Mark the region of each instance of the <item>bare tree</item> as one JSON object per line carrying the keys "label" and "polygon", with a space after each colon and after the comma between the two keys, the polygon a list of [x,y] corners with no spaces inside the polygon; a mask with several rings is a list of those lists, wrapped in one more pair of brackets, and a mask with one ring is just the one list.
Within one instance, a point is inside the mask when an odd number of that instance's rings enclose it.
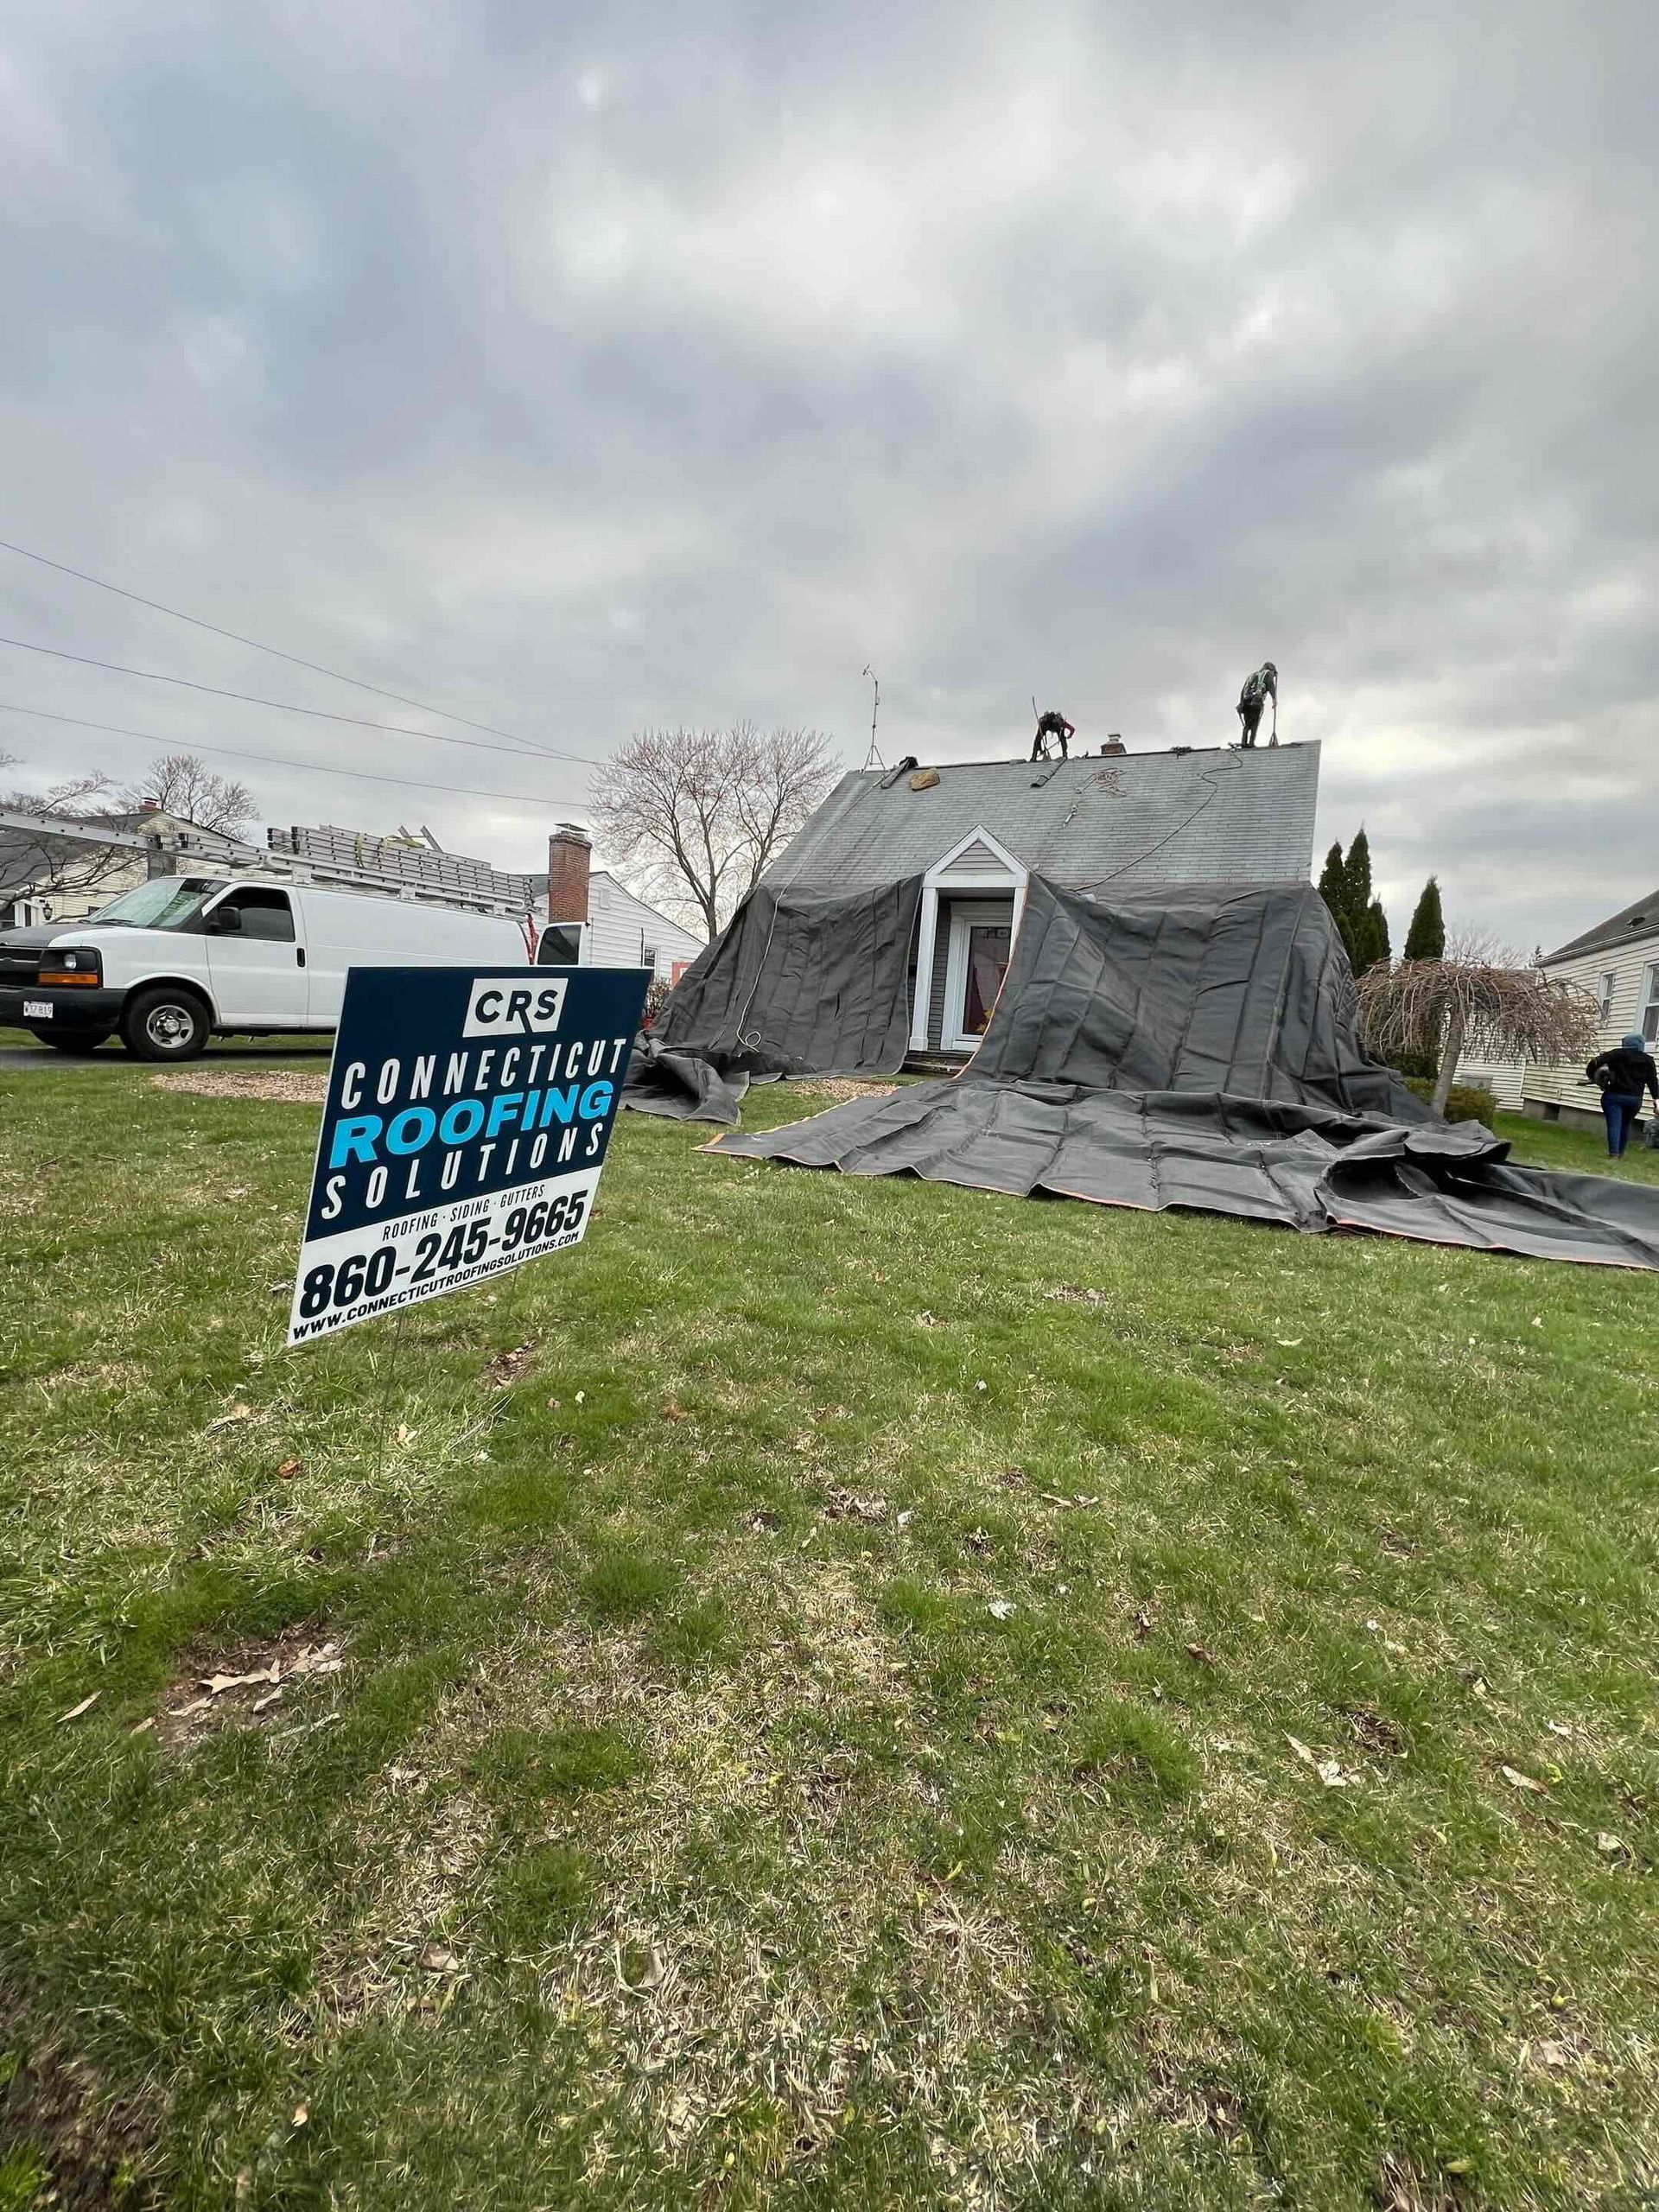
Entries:
{"label": "bare tree", "polygon": [[203,829],[233,836],[243,836],[258,809],[253,793],[242,783],[217,775],[195,754],[181,752],[159,757],[149,764],[141,781],[127,787],[121,796],[134,811],[145,802],[153,801],[162,810]]}
{"label": "bare tree", "polygon": [[[14,788],[0,791],[0,810],[29,816],[41,825],[37,831],[10,828],[5,832],[5,871],[9,882],[41,896],[78,894],[95,890],[131,867],[131,851],[120,846],[77,842],[70,833],[77,822],[99,826],[113,812],[111,779],[97,772],[65,779],[42,793]],[[0,753],[0,772],[17,765],[14,756]]]}
{"label": "bare tree", "polygon": [[1357,980],[1362,1028],[1370,1048],[1385,1058],[1408,1052],[1439,1054],[1439,1071],[1431,1102],[1435,1111],[1444,1113],[1459,1060],[1466,1051],[1493,1058],[1548,1062],[1581,1057],[1598,1042],[1599,1009],[1595,1000],[1573,985],[1548,980],[1515,953],[1483,937],[1454,938],[1442,959],[1378,963]]}
{"label": "bare tree", "polygon": [[814,729],[779,728],[763,733],[746,721],[722,730],[662,729],[636,733],[595,778],[591,793],[594,827],[607,851],[645,874],[659,894],[696,910],[711,938],[820,800],[836,772],[828,738]]}

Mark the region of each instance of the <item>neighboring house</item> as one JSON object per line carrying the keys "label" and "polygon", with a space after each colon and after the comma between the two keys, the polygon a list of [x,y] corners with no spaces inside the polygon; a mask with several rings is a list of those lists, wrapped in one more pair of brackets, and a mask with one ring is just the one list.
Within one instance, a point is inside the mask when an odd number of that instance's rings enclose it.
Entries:
{"label": "neighboring house", "polygon": [[[1659,888],[1540,959],[1539,971],[1550,980],[1574,984],[1596,1000],[1599,1015],[1599,1050],[1617,1045],[1624,1034],[1639,1031],[1651,1046],[1659,1041]],[[1466,1061],[1459,1065],[1459,1080],[1483,1082],[1493,1089],[1501,1106],[1538,1118],[1599,1128],[1602,1119],[1598,1090],[1585,1077],[1583,1063],[1500,1064]]]}
{"label": "neighboring house", "polygon": [[174,872],[181,860],[245,867],[258,865],[260,849],[151,806],[133,812],[70,817],[9,813],[0,819],[0,929],[81,919],[155,874]]}
{"label": "neighboring house", "polygon": [[589,837],[577,824],[560,824],[550,838],[546,913],[549,925],[579,932],[579,964],[649,967],[664,981],[672,983],[703,948],[704,939],[632,894],[611,871],[592,868]]}
{"label": "neighboring house", "polygon": [[912,1051],[957,1055],[974,1050],[997,995],[1032,872],[1082,893],[1151,883],[1307,881],[1311,873],[1319,758],[1317,742],[1253,749],[1217,748],[1077,756],[1059,765],[1011,760],[949,764],[918,772],[867,770],[846,774],[766,874],[768,885],[855,892],[920,875],[923,886],[915,950]]}

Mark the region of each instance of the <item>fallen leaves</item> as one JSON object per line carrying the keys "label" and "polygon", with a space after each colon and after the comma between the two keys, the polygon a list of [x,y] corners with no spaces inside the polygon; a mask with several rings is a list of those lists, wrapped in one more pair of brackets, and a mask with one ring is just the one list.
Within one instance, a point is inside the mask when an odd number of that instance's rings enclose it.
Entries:
{"label": "fallen leaves", "polygon": [[208,1423],[202,1432],[204,1436],[211,1435],[227,1427],[251,1418],[252,1408],[247,1403],[238,1402],[226,1413]]}
{"label": "fallen leaves", "polygon": [[[264,1715],[283,1700],[287,1686],[297,1679],[327,1676],[342,1671],[345,1662],[336,1641],[318,1642],[291,1632],[275,1647],[257,1654],[250,1653],[253,1665],[223,1665],[191,1678],[200,1694],[181,1702],[165,1706],[160,1717],[168,1725],[166,1740],[175,1744],[191,1736],[190,1723],[202,1715],[224,1710]],[[244,1702],[244,1693],[260,1693]]]}
{"label": "fallen leaves", "polygon": [[94,1691],[73,1707],[59,1716],[55,1725],[61,1726],[76,1719],[91,1709],[99,1700],[102,1694],[101,1691]]}
{"label": "fallen leaves", "polygon": [[1213,1668],[1216,1662],[1213,1654],[1200,1642],[1190,1642],[1185,1646],[1186,1654],[1197,1663],[1208,1668]]}
{"label": "fallen leaves", "polygon": [[217,1698],[232,1689],[249,1686],[274,1684],[281,1680],[281,1664],[279,1660],[272,1662],[270,1667],[246,1673],[234,1674],[221,1673],[201,1678],[201,1685],[212,1698]]}
{"label": "fallen leaves", "polygon": [[1548,1784],[1509,1764],[1500,1764],[1500,1772],[1506,1782],[1511,1788],[1520,1791],[1541,1796],[1548,1794]]}
{"label": "fallen leaves", "polygon": [[1042,1501],[1065,1510],[1089,1509],[1098,1505],[1103,1502],[1100,1494],[1077,1494],[1072,1495],[1039,1491],[1038,1495]]}
{"label": "fallen leaves", "polygon": [[505,1389],[519,1380],[531,1362],[534,1348],[532,1342],[526,1342],[498,1355],[485,1365],[482,1378],[486,1383],[500,1389]]}
{"label": "fallen leaves", "polygon": [[302,1471],[302,1462],[296,1455],[285,1459],[275,1471],[278,1479],[292,1479]]}
{"label": "fallen leaves", "polygon": [[435,1942],[429,1942],[421,1951],[419,1963],[429,1972],[448,1976],[458,1974],[461,1969],[461,1961],[457,1954],[447,1947]]}
{"label": "fallen leaves", "polygon": [[1008,1619],[1016,1609],[1010,1600],[998,1599],[988,1602],[987,1610],[994,1619],[1002,1621]]}
{"label": "fallen leaves", "polygon": [[882,1498],[861,1497],[839,1485],[831,1485],[826,1493],[823,1510],[824,1517],[830,1520],[849,1520],[868,1525],[877,1525],[885,1521],[888,1511],[887,1502]]}
{"label": "fallen leaves", "polygon": [[1320,1758],[1308,1745],[1287,1732],[1286,1740],[1297,1758],[1317,1775],[1323,1787],[1331,1789],[1351,1787],[1358,1777],[1351,1773],[1346,1773],[1334,1758]]}

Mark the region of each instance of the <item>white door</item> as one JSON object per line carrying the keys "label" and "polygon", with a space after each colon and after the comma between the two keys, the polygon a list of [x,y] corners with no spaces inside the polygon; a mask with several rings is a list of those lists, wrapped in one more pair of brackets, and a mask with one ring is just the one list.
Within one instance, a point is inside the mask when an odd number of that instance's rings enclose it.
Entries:
{"label": "white door", "polygon": [[988,1022],[1007,965],[1012,942],[1013,900],[957,901],[952,905],[942,1022],[942,1049],[970,1052],[976,1047]]}
{"label": "white door", "polygon": [[294,904],[287,890],[275,887],[242,885],[231,890],[204,914],[210,982],[221,1027],[280,1029],[306,1027],[308,1002],[306,950],[297,926]]}

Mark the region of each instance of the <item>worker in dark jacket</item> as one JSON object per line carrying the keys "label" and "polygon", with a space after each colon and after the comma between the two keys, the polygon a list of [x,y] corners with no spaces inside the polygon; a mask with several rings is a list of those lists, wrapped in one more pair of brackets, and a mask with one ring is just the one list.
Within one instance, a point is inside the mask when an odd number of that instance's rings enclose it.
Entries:
{"label": "worker in dark jacket", "polygon": [[1600,1052],[1586,1067],[1586,1077],[1600,1086],[1610,1157],[1622,1157],[1644,1093],[1649,1093],[1659,1107],[1659,1071],[1642,1035],[1632,1032],[1624,1035],[1618,1048]]}

